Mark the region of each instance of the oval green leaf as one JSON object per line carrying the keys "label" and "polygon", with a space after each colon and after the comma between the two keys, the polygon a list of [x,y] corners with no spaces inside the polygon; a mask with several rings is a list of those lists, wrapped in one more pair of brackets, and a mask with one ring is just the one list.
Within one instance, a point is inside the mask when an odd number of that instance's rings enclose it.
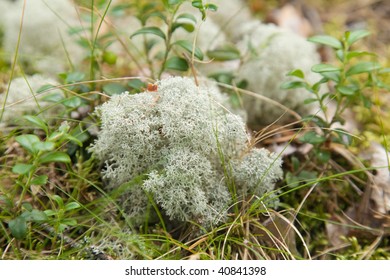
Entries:
{"label": "oval green leaf", "polygon": [[202,0],[193,0],[192,2],[192,6],[196,8],[203,8],[203,5]]}
{"label": "oval green leaf", "polygon": [[340,71],[340,69],[339,68],[332,65],[326,64],[319,64],[315,65],[310,69],[314,72],[318,73],[327,72],[331,72]]}
{"label": "oval green leaf", "polygon": [[347,42],[349,46],[356,42],[357,41],[365,37],[370,35],[370,32],[366,30],[358,30],[354,31],[346,33],[347,41]]}
{"label": "oval green leaf", "polygon": [[38,142],[33,144],[33,148],[37,150],[38,151],[50,151],[54,150],[55,146],[55,144],[54,142],[46,141],[44,142]]}
{"label": "oval green leaf", "polygon": [[38,176],[31,181],[31,184],[34,185],[39,185],[41,186],[46,184],[48,180],[48,176],[46,175],[41,175],[39,176]]}
{"label": "oval green leaf", "polygon": [[55,151],[57,152],[52,152],[45,154],[40,158],[39,162],[42,163],[57,162],[70,163],[71,161],[71,160],[68,154],[63,152],[61,152]]}
{"label": "oval green leaf", "polygon": [[189,13],[183,13],[179,15],[176,20],[183,19],[187,20],[185,19],[187,19],[195,23],[197,23],[197,21],[196,17]]}
{"label": "oval green leaf", "polygon": [[359,62],[351,67],[346,73],[346,76],[350,76],[363,73],[368,73],[377,70],[381,68],[380,64],[376,62]]}
{"label": "oval green leaf", "polygon": [[185,23],[175,22],[172,26],[172,32],[173,32],[177,29],[181,27],[182,28],[188,32],[190,33],[194,31],[195,30],[195,26],[191,23]]}
{"label": "oval green leaf", "polygon": [[185,59],[178,57],[174,56],[174,57],[169,58],[166,62],[164,66],[165,70],[166,69],[181,71],[187,71],[189,67],[187,62]]}
{"label": "oval green leaf", "polygon": [[26,221],[43,222],[47,220],[48,218],[46,214],[42,211],[35,209],[30,210],[32,211],[27,211],[22,213],[21,217],[25,219]]}
{"label": "oval green leaf", "polygon": [[139,79],[133,79],[129,81],[127,85],[133,89],[139,91],[141,91],[146,88],[146,86],[144,82]]}
{"label": "oval green leaf", "polygon": [[235,46],[231,45],[226,45],[224,46],[207,52],[208,57],[217,61],[224,61],[235,60],[240,58],[240,52]]}
{"label": "oval green leaf", "polygon": [[67,211],[79,208],[81,207],[79,203],[75,202],[69,202],[71,203],[67,203],[65,206],[65,210]]}
{"label": "oval green leaf", "polygon": [[15,164],[12,169],[12,172],[17,174],[24,175],[28,173],[32,170],[33,166],[34,165],[28,164]]}
{"label": "oval green leaf", "polygon": [[304,136],[299,138],[300,141],[304,143],[307,143],[315,145],[316,144],[320,144],[326,141],[326,138],[322,136],[317,134],[317,133],[313,131],[308,131]]}
{"label": "oval green leaf", "polygon": [[144,34],[150,34],[155,35],[159,37],[160,37],[165,40],[166,38],[166,37],[164,33],[160,28],[156,27],[145,27],[143,28],[142,28],[133,33],[130,37],[131,38],[137,35]]}
{"label": "oval green leaf", "polygon": [[26,134],[22,135],[15,137],[15,140],[24,148],[29,152],[33,154],[37,152],[37,150],[35,149],[33,144],[39,142],[40,142],[40,140],[36,135],[30,134]]}
{"label": "oval green leaf", "polygon": [[306,88],[307,86],[308,85],[304,82],[300,81],[291,81],[283,83],[280,87],[282,89],[289,89],[302,88]]}
{"label": "oval green leaf", "polygon": [[25,238],[27,234],[27,225],[26,221],[23,217],[19,216],[19,217],[9,221],[8,225],[11,231],[11,233],[16,239],[21,240]]}
{"label": "oval green leaf", "polygon": [[48,127],[46,123],[40,118],[36,116],[28,115],[22,117],[25,119],[39,128],[40,128],[45,131],[46,134],[48,134]]}
{"label": "oval green leaf", "polygon": [[110,96],[123,93],[126,92],[127,89],[122,85],[118,83],[108,83],[103,86],[103,92]]}
{"label": "oval green leaf", "polygon": [[48,218],[46,214],[42,211],[35,209],[34,208],[31,212],[30,218],[31,216],[32,221],[40,223],[38,222],[44,222],[48,220]]}
{"label": "oval green leaf", "polygon": [[358,88],[350,86],[338,86],[337,89],[341,94],[347,96],[351,96],[355,94],[357,92]]}
{"label": "oval green leaf", "polygon": [[82,105],[82,101],[80,97],[76,96],[74,96],[67,99],[64,99],[62,102],[63,105],[69,108],[75,109],[76,108],[80,107]]}
{"label": "oval green leaf", "polygon": [[39,93],[46,92],[44,91],[49,91],[49,90],[57,87],[49,84],[47,84],[42,86],[35,92]]}
{"label": "oval green leaf", "polygon": [[185,40],[179,40],[175,42],[174,41],[173,45],[177,45],[181,47],[186,50],[186,51],[192,55],[192,53],[194,50],[194,53],[195,57],[199,59],[199,60],[203,60],[204,56],[202,51],[197,47],[195,45],[195,49],[193,50],[193,46],[192,42]]}
{"label": "oval green leaf", "polygon": [[296,69],[291,71],[286,75],[288,76],[292,76],[297,77],[303,79],[304,79],[305,76],[302,70],[298,69]]}
{"label": "oval green leaf", "polygon": [[203,6],[208,10],[213,11],[211,12],[216,12],[218,10],[218,6],[214,5],[216,4],[209,3]]}
{"label": "oval green leaf", "polygon": [[315,43],[326,45],[336,49],[340,49],[343,47],[341,42],[337,39],[331,36],[325,35],[318,35],[309,38],[308,41]]}

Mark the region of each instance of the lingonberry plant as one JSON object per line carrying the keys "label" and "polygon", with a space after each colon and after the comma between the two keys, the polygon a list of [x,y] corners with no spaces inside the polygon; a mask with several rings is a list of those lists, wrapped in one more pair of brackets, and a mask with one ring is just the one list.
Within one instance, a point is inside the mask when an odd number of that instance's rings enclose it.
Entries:
{"label": "lingonberry plant", "polygon": [[[354,31],[348,31],[339,39],[326,35],[320,35],[309,38],[309,41],[331,47],[337,59],[338,63],[332,64],[321,63],[313,66],[312,71],[321,75],[321,79],[312,85],[305,79],[305,75],[302,70],[298,69],[291,71],[288,75],[298,79],[282,84],[283,89],[303,88],[311,93],[312,97],[305,100],[305,103],[316,103],[322,115],[316,114],[306,116],[306,120],[316,125],[321,131],[312,130],[307,132],[299,139],[303,142],[313,144],[315,147],[314,151],[320,162],[324,163],[329,160],[330,154],[327,148],[330,142],[335,142],[343,144],[347,146],[351,144],[351,134],[342,129],[335,127],[335,124],[344,124],[343,112],[348,108],[358,104],[368,108],[372,105],[370,99],[367,95],[372,93],[376,88],[389,88],[383,80],[383,75],[387,74],[389,69],[384,68],[379,64],[375,53],[364,51],[360,51],[353,48],[356,43],[363,38],[371,34],[365,30],[358,30]],[[328,105],[332,100],[336,105],[335,111],[333,115],[328,115]],[[328,92],[321,93],[322,87],[330,85]]]}

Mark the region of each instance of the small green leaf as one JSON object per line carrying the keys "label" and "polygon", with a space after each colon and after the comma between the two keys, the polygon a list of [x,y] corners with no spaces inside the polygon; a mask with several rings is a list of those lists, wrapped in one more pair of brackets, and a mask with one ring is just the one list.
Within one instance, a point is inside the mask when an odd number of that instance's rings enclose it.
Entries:
{"label": "small green leaf", "polygon": [[31,181],[31,184],[34,185],[39,185],[41,186],[46,184],[48,180],[48,176],[46,175],[41,175],[39,176],[38,176]]}
{"label": "small green leaf", "polygon": [[309,98],[304,100],[304,104],[309,104],[319,101],[315,98]]}
{"label": "small green leaf", "polygon": [[70,127],[70,126],[67,121],[63,121],[58,129],[59,132],[62,133],[67,133],[69,131]]}
{"label": "small green leaf", "polygon": [[167,60],[164,66],[165,69],[168,69],[180,71],[187,71],[188,69],[188,64],[186,60],[182,58],[174,56]]}
{"label": "small green leaf", "polygon": [[297,77],[303,79],[304,79],[305,76],[302,70],[298,69],[296,69],[291,71],[286,75],[288,76],[292,76]]}
{"label": "small green leaf", "polygon": [[316,180],[317,178],[317,172],[315,171],[311,171],[303,170],[298,174],[298,178],[302,181],[309,181]]}
{"label": "small green leaf", "polygon": [[61,138],[64,134],[65,133],[61,132],[56,131],[52,133],[51,133],[49,137],[46,139],[49,141],[56,141]]}
{"label": "small green leaf", "polygon": [[322,72],[321,75],[322,76],[329,80],[333,81],[337,83],[340,81],[340,72],[338,71],[336,72]]}
{"label": "small green leaf", "polygon": [[294,176],[291,172],[287,172],[286,174],[286,178],[284,179],[286,179],[287,187],[291,188],[295,188],[299,186],[300,180],[298,177]]}
{"label": "small green leaf", "polygon": [[90,137],[90,136],[87,131],[80,126],[76,126],[70,133],[65,136],[65,138],[75,143],[76,144],[81,147],[83,142],[87,141]]}
{"label": "small green leaf", "polygon": [[352,135],[346,131],[338,128],[334,132],[338,135],[331,140],[337,143],[340,143],[346,146],[350,146],[352,143],[352,139],[353,141]]}
{"label": "small green leaf", "polygon": [[347,57],[349,59],[356,57],[367,56],[376,56],[376,54],[370,52],[362,51],[350,51],[352,52],[348,52]]}
{"label": "small green leaf", "polygon": [[319,161],[323,163],[326,163],[330,160],[331,156],[330,152],[329,151],[319,150],[317,151],[316,152],[316,156]]}
{"label": "small green leaf", "polygon": [[77,224],[77,220],[72,218],[66,218],[61,221],[64,225],[72,226],[76,226]]}
{"label": "small green leaf", "polygon": [[202,0],[196,0],[192,1],[192,6],[199,9],[199,8],[203,8],[203,5]]}
{"label": "small green leaf", "polygon": [[21,217],[25,219],[26,221],[43,222],[47,221],[48,217],[44,212],[36,209],[32,209],[31,211],[26,211],[21,214]]}
{"label": "small green leaf", "polygon": [[302,119],[305,121],[311,121],[318,125],[321,128],[327,127],[328,125],[326,121],[320,117],[315,115],[309,115],[306,117]]}
{"label": "small green leaf", "polygon": [[[78,138],[68,134],[65,136],[65,140],[66,139],[76,144],[81,147],[83,146],[82,141],[81,142]],[[89,138],[89,137],[85,135],[87,134],[82,133],[78,135],[81,139],[82,138],[86,136],[86,139],[85,140]]]}
{"label": "small green leaf", "polygon": [[39,160],[40,163],[57,162],[70,163],[71,161],[69,155],[63,152],[55,151],[56,152],[51,152],[43,155]]}
{"label": "small green leaf", "polygon": [[32,170],[33,166],[32,164],[15,164],[12,169],[12,172],[17,174],[24,175],[28,174],[31,170]]}
{"label": "small green leaf", "polygon": [[36,148],[35,150],[33,144],[39,142],[40,142],[40,140],[36,135],[30,134],[25,134],[23,135],[22,135],[15,137],[15,140],[24,148],[29,152],[33,154],[37,152]]}
{"label": "small green leaf", "polygon": [[66,99],[63,99],[61,103],[65,106],[69,108],[75,109],[76,108],[80,107],[82,105],[82,101],[80,97],[76,96],[71,97]]}
{"label": "small green leaf", "polygon": [[324,83],[320,81],[316,83],[311,86],[312,91],[315,92],[319,92],[320,89],[322,84]]}
{"label": "small green leaf", "polygon": [[57,212],[53,210],[49,209],[44,211],[45,215],[49,216],[53,216],[57,215]]}
{"label": "small green leaf", "polygon": [[[85,78],[85,73],[79,72],[73,72],[65,74],[64,73],[63,79],[64,77],[65,83],[70,84],[80,82]],[[89,46],[89,41],[88,44]]]}
{"label": "small green leaf", "polygon": [[45,101],[53,103],[60,103],[64,98],[62,94],[60,93],[51,93],[53,94],[48,94],[42,97],[42,100]]}
{"label": "small green leaf", "polygon": [[167,19],[165,15],[162,12],[158,11],[154,10],[156,11],[145,13],[143,13],[141,17],[141,22],[145,25],[147,21],[151,18],[158,18],[162,19],[165,23],[167,23]]}
{"label": "small green leaf", "polygon": [[336,56],[340,62],[344,62],[344,50],[340,49],[335,52]]}
{"label": "small green leaf", "polygon": [[145,83],[138,79],[133,79],[128,82],[128,86],[136,90],[141,92],[142,90],[146,88],[146,87]]}
{"label": "small green leaf", "polygon": [[185,30],[190,33],[194,31],[195,29],[196,19],[193,15],[185,13],[178,16],[172,26],[171,31],[172,32],[179,28],[183,28]]}
{"label": "small green leaf", "polygon": [[33,209],[33,205],[32,207],[31,203],[27,202],[23,202],[22,204],[23,208],[27,210],[29,212],[31,212]]}
{"label": "small green leaf", "polygon": [[27,225],[26,221],[23,217],[19,216],[19,217],[9,221],[8,225],[11,231],[11,233],[16,239],[20,240],[24,239],[27,235]]}
{"label": "small green leaf", "polygon": [[315,65],[310,69],[314,72],[318,73],[327,72],[331,72],[340,71],[340,68],[336,67],[332,65],[326,64],[319,64]]}
{"label": "small green leaf", "polygon": [[191,23],[181,23],[175,22],[172,26],[172,32],[179,28],[183,28],[185,30],[190,33],[194,31],[195,30],[195,26]]}
{"label": "small green leaf", "polygon": [[58,195],[54,195],[52,196],[53,200],[55,200],[58,205],[61,209],[64,207],[64,203],[62,198]]}
{"label": "small green leaf", "polygon": [[357,31],[347,32],[346,34],[347,42],[349,46],[350,46],[357,41],[361,39],[370,35],[370,32],[366,30],[355,30]]}
{"label": "small green leaf", "polygon": [[47,91],[51,89],[55,88],[57,87],[49,84],[47,84],[42,86],[35,92],[37,93],[41,93]]}
{"label": "small green leaf", "polygon": [[48,218],[46,214],[42,211],[35,209],[34,208],[31,212],[31,217],[32,221],[37,222],[44,222],[48,220]]}
{"label": "small green leaf", "polygon": [[[174,41],[173,45],[177,45],[181,47],[187,51],[188,53],[192,54],[193,50],[193,46],[192,42],[185,40],[179,40],[175,42]],[[195,46],[194,54],[196,58],[200,59],[198,60],[203,60],[204,56],[202,51],[197,47]]]}
{"label": "small green leaf", "polygon": [[208,76],[213,79],[221,83],[228,84],[232,84],[232,82],[235,76],[234,75],[232,72],[227,72],[223,71],[219,72],[215,72]]}
{"label": "small green leaf", "polygon": [[150,34],[155,35],[162,38],[162,39],[166,40],[166,37],[164,33],[160,28],[156,27],[146,27],[142,28],[133,33],[130,37],[131,38],[137,35],[144,34]]}
{"label": "small green leaf", "polygon": [[224,61],[235,60],[240,58],[240,52],[235,46],[231,45],[227,45],[223,46],[213,50],[207,52],[208,57],[217,61]]}
{"label": "small green leaf", "polygon": [[299,159],[297,157],[293,156],[291,157],[291,161],[293,168],[293,170],[296,171],[300,168],[301,164]]}
{"label": "small green leaf", "polygon": [[219,9],[218,8],[215,4],[209,3],[203,6],[208,10],[213,11],[211,12],[215,12]]}
{"label": "small green leaf", "polygon": [[65,210],[67,211],[79,208],[81,207],[79,203],[75,202],[69,202],[71,203],[67,203],[65,206]]}
{"label": "small green leaf", "polygon": [[310,39],[307,40],[314,43],[317,43],[329,46],[336,49],[341,49],[343,46],[341,42],[337,39],[331,36],[325,35],[319,35],[308,38]]}
{"label": "small green leaf", "polygon": [[288,89],[303,88],[307,88],[307,86],[306,82],[298,81],[288,81],[290,82],[285,82],[279,87],[282,89]]}
{"label": "small green leaf", "polygon": [[13,203],[9,198],[4,195],[0,195],[0,202],[1,208],[2,206],[4,210],[5,209],[9,210],[13,207]]}
{"label": "small green leaf", "polygon": [[68,226],[65,224],[61,223],[60,225],[59,223],[58,230],[60,233],[61,233],[66,230],[67,230]]}
{"label": "small green leaf", "polygon": [[306,132],[304,136],[299,138],[300,141],[304,143],[305,143],[314,144],[312,145],[320,144],[326,141],[326,138],[322,136],[317,134],[317,133],[313,131]]}
{"label": "small green leaf", "polygon": [[40,152],[46,151],[50,151],[54,150],[55,146],[55,144],[54,142],[46,141],[44,142],[38,142],[33,144],[34,149],[38,150],[36,151],[42,151]]}
{"label": "small green leaf", "polygon": [[342,95],[351,96],[355,94],[357,92],[358,88],[354,86],[338,86],[336,87],[337,89]]}
{"label": "small green leaf", "polygon": [[195,23],[196,25],[197,21],[196,17],[189,13],[183,13],[179,15],[176,20],[182,19],[186,20],[187,19]]}
{"label": "small green leaf", "polygon": [[36,116],[28,115],[22,117],[25,119],[36,126],[36,127],[41,128],[44,132],[45,130],[46,136],[48,133],[48,127],[46,123],[40,118]]}
{"label": "small green leaf", "polygon": [[346,76],[350,76],[363,73],[368,73],[377,70],[381,68],[380,64],[376,62],[360,62],[354,65],[350,68],[348,70],[346,73]]}
{"label": "small green leaf", "polygon": [[103,90],[107,95],[111,96],[116,94],[120,94],[126,91],[126,88],[122,85],[118,83],[108,83],[103,86]]}

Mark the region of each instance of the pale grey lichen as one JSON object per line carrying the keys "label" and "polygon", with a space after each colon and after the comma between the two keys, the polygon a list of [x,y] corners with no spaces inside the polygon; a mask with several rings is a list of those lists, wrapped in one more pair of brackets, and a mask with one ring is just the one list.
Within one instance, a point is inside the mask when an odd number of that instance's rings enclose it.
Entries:
{"label": "pale grey lichen", "polygon": [[[285,90],[281,89],[282,83],[291,80],[286,74],[295,69],[300,69],[304,72],[306,80],[311,84],[319,80],[319,75],[315,73],[311,72],[311,67],[320,62],[320,58],[315,46],[304,38],[289,31],[271,24],[266,24],[256,21],[252,21],[242,26],[242,39],[237,45],[246,58],[238,71],[237,78],[237,82],[243,80],[247,81],[247,89],[272,99],[302,115],[306,115],[313,109],[313,105],[305,105],[304,101],[312,95],[304,89],[295,89]],[[251,125],[256,124],[267,125],[277,120],[285,111],[277,107],[264,100],[243,94],[243,99],[246,110],[248,113],[248,123]],[[292,118],[285,118],[284,122],[290,121]]]}
{"label": "pale grey lichen", "polygon": [[[239,190],[244,195],[248,193],[256,195],[260,197],[267,192],[271,192],[277,180],[283,176],[282,169],[273,168],[273,166],[282,166],[281,158],[265,149],[254,148],[234,165],[233,173],[234,175],[236,184],[242,188]],[[262,169],[265,172],[257,172]]]}
{"label": "pale grey lichen", "polygon": [[[178,221],[191,221],[206,227],[211,227],[226,219],[227,211],[232,200],[231,185],[234,184],[238,194],[244,196],[250,195],[243,188],[260,193],[270,191],[274,186],[275,182],[281,175],[280,160],[270,160],[267,152],[250,151],[245,125],[241,118],[228,110],[229,105],[225,96],[218,92],[216,87],[197,86],[190,78],[175,77],[162,80],[157,84],[158,90],[154,92],[147,91],[136,95],[123,94],[115,96],[96,110],[101,118],[101,130],[91,150],[100,161],[104,162],[103,175],[107,182],[107,190],[115,190],[123,186],[126,190],[119,198],[119,204],[127,214],[137,223],[144,222],[149,196],[170,219]],[[246,182],[252,182],[249,189]],[[263,175],[266,180],[259,180]],[[258,185],[254,186],[253,179]]]}

